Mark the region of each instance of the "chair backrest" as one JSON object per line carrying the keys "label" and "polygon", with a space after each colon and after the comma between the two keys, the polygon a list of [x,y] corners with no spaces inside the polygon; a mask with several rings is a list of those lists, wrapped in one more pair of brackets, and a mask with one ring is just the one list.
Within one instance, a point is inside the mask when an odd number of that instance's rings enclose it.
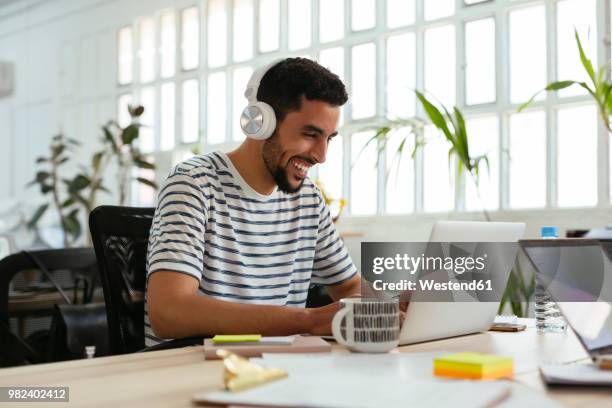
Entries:
{"label": "chair backrest", "polygon": [[146,276],[146,256],[149,235],[155,208],[142,208],[111,206],[99,206],[92,211],[89,218],[89,225],[97,259],[105,298],[109,331],[109,345],[111,354],[124,354],[144,349],[144,303]]}
{"label": "chair backrest", "polygon": [[[0,360],[11,365],[21,363],[20,358],[30,358],[24,355],[18,356],[19,352],[13,348],[17,343],[26,344],[18,339],[18,334],[4,333],[10,330],[9,318],[13,315],[26,316],[31,314],[42,315],[51,315],[53,311],[52,307],[47,310],[27,310],[13,313],[9,313],[9,305],[10,295],[9,290],[11,281],[18,273],[39,268],[35,262],[39,262],[52,276],[55,271],[69,271],[73,273],[80,272],[90,276],[94,281],[97,268],[96,256],[92,248],[68,248],[66,249],[55,249],[24,252],[14,253],[0,260],[0,330],[2,334],[0,344]],[[29,361],[33,363],[42,361]]]}

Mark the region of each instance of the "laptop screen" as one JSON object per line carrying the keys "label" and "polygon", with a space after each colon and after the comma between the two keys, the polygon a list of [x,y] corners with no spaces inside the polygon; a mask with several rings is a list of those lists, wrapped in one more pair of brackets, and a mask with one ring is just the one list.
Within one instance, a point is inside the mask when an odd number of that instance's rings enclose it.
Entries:
{"label": "laptop screen", "polygon": [[522,248],[536,270],[538,280],[547,290],[550,295],[557,303],[561,311],[588,351],[604,348],[612,346],[612,261],[598,241],[592,240],[526,240],[520,242]]}

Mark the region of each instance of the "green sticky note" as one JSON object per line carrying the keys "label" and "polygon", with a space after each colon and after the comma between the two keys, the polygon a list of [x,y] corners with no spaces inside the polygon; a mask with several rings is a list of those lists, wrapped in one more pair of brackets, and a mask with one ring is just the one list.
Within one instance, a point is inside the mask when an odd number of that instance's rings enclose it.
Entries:
{"label": "green sticky note", "polygon": [[215,335],[212,339],[214,343],[229,343],[250,342],[259,342],[262,336],[259,334],[243,334],[241,335]]}

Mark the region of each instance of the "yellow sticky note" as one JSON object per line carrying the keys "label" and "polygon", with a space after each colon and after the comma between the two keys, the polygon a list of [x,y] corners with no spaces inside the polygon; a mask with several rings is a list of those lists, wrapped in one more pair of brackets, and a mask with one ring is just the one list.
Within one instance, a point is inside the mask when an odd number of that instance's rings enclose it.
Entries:
{"label": "yellow sticky note", "polygon": [[259,342],[262,336],[259,334],[242,334],[240,335],[215,335],[212,339],[214,343],[230,343],[251,342]]}
{"label": "yellow sticky note", "polygon": [[513,374],[513,362],[512,358],[493,355],[466,352],[439,357],[434,360],[434,374],[440,376],[474,379],[484,379],[511,378]]}

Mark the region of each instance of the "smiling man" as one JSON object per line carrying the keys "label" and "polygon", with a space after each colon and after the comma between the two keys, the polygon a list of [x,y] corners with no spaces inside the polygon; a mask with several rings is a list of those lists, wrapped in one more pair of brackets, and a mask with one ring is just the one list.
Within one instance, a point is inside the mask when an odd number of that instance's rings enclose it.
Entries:
{"label": "smiling man", "polygon": [[276,122],[268,138],[255,138],[245,129],[248,137],[237,149],[227,154],[217,152],[195,157],[176,166],[160,190],[148,248],[147,313],[145,317],[146,344],[152,345],[165,339],[212,335],[219,333],[258,333],[266,335],[283,335],[299,333],[328,334],[337,303],[318,308],[304,308],[310,283],[325,285],[334,301],[360,292],[360,281],[355,268],[331,220],[330,214],[319,190],[308,177],[310,168],[325,161],[328,147],[337,133],[341,106],[348,100],[344,85],[337,76],[310,59],[290,58],[278,62],[264,71],[255,88],[256,103],[263,102],[270,106]]}

